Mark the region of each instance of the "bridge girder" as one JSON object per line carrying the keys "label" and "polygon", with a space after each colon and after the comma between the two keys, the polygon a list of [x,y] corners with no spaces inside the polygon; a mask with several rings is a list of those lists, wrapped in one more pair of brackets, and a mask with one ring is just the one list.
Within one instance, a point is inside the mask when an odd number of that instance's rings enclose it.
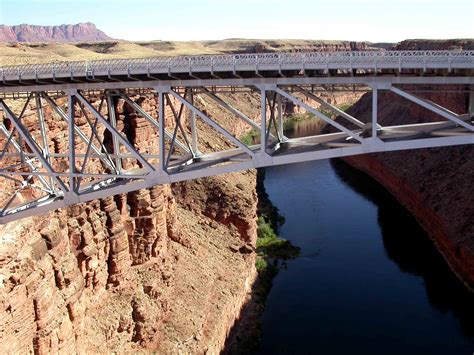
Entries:
{"label": "bridge girder", "polygon": [[[160,84],[146,92],[157,104],[156,112],[148,112],[124,90],[114,87],[105,87],[90,95],[84,90],[69,87],[54,99],[45,91],[30,91],[19,115],[12,109],[14,101],[0,98],[0,108],[4,116],[0,126],[0,178],[8,182],[0,198],[0,224],[74,204],[162,184],[254,168],[367,153],[474,143],[474,130],[472,112],[455,113],[386,80],[369,80],[361,83],[372,90],[372,114],[370,122],[364,122],[329,103],[308,86],[308,78],[292,81],[288,84],[278,84],[278,79],[268,80],[259,78],[251,83],[252,91],[260,95],[259,119],[254,120],[216,94],[215,87],[205,86],[173,87]],[[389,91],[442,117],[442,121],[394,126],[381,126],[378,121],[378,96],[381,91]],[[284,134],[283,105],[289,102],[297,105],[332,127],[335,131],[314,136],[289,139]],[[204,109],[195,99],[196,92],[209,98],[220,110],[232,113],[234,119],[259,132],[260,144],[246,144],[218,119]],[[151,139],[149,147],[138,146],[118,125],[116,99],[122,99],[134,113],[145,120]],[[228,147],[202,152],[197,149],[200,134],[212,132],[225,140]],[[318,106],[329,110],[343,119],[336,121],[320,110]],[[46,104],[58,120],[45,118]],[[55,137],[62,130],[64,146],[58,150],[59,138]],[[234,85],[238,88],[250,83],[246,79]],[[189,113],[186,123],[184,110]],[[24,113],[29,113],[27,122]]]}

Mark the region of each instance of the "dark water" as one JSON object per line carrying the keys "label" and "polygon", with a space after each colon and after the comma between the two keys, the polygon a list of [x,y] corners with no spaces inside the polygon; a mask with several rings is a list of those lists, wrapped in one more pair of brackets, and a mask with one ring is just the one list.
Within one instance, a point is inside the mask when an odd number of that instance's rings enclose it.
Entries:
{"label": "dark water", "polygon": [[267,169],[265,185],[270,198],[287,220],[281,230],[281,236],[301,247],[301,257],[288,262],[287,268],[278,274],[268,297],[263,318],[263,333],[261,353],[268,354],[461,354],[473,355],[474,350],[474,298],[453,275],[429,239],[411,215],[405,210],[383,189],[370,179],[341,162],[328,160]]}
{"label": "dark water", "polygon": [[290,138],[297,137],[303,137],[312,135],[319,134],[323,126],[323,124],[320,120],[316,119],[309,119],[297,122],[291,131],[286,132],[286,136]]}

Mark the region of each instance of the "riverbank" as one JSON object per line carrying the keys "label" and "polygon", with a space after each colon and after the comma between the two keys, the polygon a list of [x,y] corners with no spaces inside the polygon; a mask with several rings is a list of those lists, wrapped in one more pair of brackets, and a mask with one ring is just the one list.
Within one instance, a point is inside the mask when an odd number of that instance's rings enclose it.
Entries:
{"label": "riverbank", "polygon": [[267,297],[272,287],[273,280],[280,270],[286,267],[286,261],[299,257],[300,249],[289,241],[279,237],[279,231],[285,220],[277,208],[272,203],[265,189],[265,169],[258,169],[256,189],[258,198],[257,211],[258,220],[257,224],[256,263],[256,268],[258,275],[252,288],[251,296],[241,312],[241,316],[236,322],[227,339],[223,354],[252,354],[258,352],[262,335],[262,329],[261,318],[263,314]]}

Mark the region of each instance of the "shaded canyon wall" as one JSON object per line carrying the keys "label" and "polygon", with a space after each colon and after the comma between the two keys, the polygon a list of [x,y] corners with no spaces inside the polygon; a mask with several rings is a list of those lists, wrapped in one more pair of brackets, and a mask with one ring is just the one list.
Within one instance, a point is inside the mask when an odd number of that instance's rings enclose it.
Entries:
{"label": "shaded canyon wall", "polygon": [[[455,273],[469,288],[474,289],[474,188],[472,184],[474,180],[474,149],[471,145],[457,146],[362,155],[343,158],[346,162],[370,175],[389,190],[417,219],[430,236]],[[396,125],[439,121],[445,119],[392,93],[379,93],[379,122],[382,126],[389,124]],[[468,94],[456,92],[419,94],[421,96],[460,114],[468,112]],[[367,94],[347,112],[365,122],[370,122],[371,108],[371,95]]]}

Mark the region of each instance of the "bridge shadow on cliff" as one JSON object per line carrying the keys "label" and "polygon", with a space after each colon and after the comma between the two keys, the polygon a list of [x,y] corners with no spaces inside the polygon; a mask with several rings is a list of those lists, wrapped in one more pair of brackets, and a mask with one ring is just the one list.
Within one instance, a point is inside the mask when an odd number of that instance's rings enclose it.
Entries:
{"label": "bridge shadow on cliff", "polygon": [[335,158],[331,163],[338,176],[355,191],[378,207],[378,222],[381,228],[384,247],[387,255],[399,268],[403,272],[421,277],[431,306],[444,314],[451,312],[458,321],[463,334],[470,337],[474,337],[474,296],[457,278],[453,273],[426,233],[411,214],[383,187],[364,173],[360,172],[341,160]]}

